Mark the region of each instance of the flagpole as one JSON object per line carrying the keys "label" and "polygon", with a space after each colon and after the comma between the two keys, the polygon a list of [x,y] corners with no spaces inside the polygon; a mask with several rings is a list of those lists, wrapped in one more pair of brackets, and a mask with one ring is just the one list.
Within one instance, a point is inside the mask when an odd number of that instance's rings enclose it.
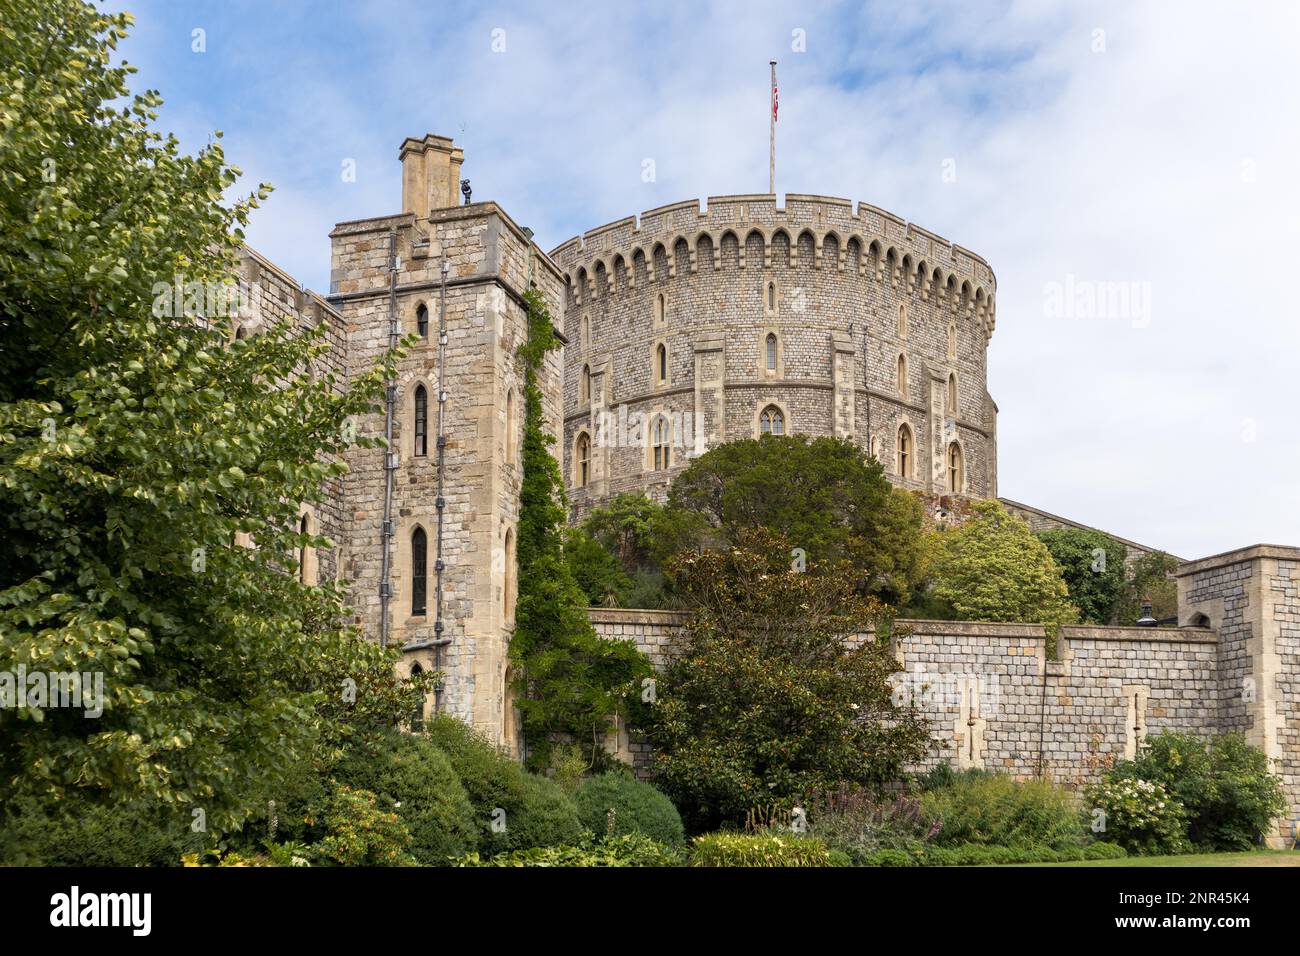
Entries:
{"label": "flagpole", "polygon": [[769,178],[769,193],[775,195],[775,129],[777,102],[776,69],[776,61],[770,61],[771,74],[770,133]]}

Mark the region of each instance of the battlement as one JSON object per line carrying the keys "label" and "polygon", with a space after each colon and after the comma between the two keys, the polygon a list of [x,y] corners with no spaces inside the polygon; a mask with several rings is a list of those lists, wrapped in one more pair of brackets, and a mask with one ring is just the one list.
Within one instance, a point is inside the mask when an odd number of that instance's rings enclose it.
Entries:
{"label": "battlement", "polygon": [[694,273],[703,268],[722,269],[724,245],[734,242],[737,267],[772,268],[775,253],[779,264],[795,266],[808,257],[813,268],[866,275],[950,305],[952,309],[980,318],[990,336],[993,330],[996,277],[984,258],[896,215],[866,203],[818,195],[786,194],[784,206],[778,206],[775,195],[743,194],[677,202],[599,226],[554,248],[550,256],[564,270],[574,304],[635,287],[640,276],[649,281]]}

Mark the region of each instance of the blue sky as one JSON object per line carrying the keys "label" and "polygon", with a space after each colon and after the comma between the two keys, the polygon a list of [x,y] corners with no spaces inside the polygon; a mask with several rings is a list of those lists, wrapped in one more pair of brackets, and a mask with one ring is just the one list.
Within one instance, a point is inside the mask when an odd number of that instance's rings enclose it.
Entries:
{"label": "blue sky", "polygon": [[[999,406],[1000,493],[1191,558],[1258,541],[1300,544],[1300,431],[1296,426],[1300,333],[1293,276],[1300,253],[1299,131],[1300,4],[1188,2],[755,3],[549,4],[121,1],[138,19],[122,53],[140,69],[136,84],[163,92],[163,125],[196,150],[221,128],[228,158],[246,172],[245,189],[265,179],[277,188],[248,231],[250,243],[316,290],[327,289],[329,228],[337,221],[399,211],[398,145],[406,136],[437,132],[462,144],[475,198],[497,200],[548,249],[593,226],[680,199],[767,190],[767,60],[779,60],[778,190],[842,196],[878,205],[986,256],[998,276],[998,326],[990,347],[989,388]],[[1053,307],[1053,291],[1106,285],[1131,287],[1148,307],[1114,316]],[[357,163],[355,183],[339,175],[346,160]],[[655,181],[642,178],[644,160],[654,160]],[[193,52],[194,30],[202,30],[206,50]]]}

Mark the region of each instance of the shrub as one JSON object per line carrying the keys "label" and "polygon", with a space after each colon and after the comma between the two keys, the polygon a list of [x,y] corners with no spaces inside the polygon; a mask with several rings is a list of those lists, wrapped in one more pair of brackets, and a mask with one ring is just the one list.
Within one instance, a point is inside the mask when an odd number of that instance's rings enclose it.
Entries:
{"label": "shrub", "polygon": [[715,833],[697,837],[691,846],[690,863],[691,867],[823,867],[832,865],[830,849],[819,839],[788,834],[757,834]]}
{"label": "shrub", "polygon": [[1130,777],[1117,777],[1109,773],[1104,780],[1086,791],[1092,808],[1102,811],[1102,830],[1109,839],[1138,854],[1153,855],[1184,852],[1188,847],[1185,837],[1186,813],[1181,804],[1170,795],[1163,785]]}
{"label": "shrub", "polygon": [[[594,833],[612,836],[639,833],[666,845],[678,846],[684,842],[684,830],[680,815],[669,798],[652,786],[623,773],[608,773],[587,779],[576,794],[575,800],[579,816],[583,824]],[[609,812],[613,809],[613,832],[608,834]]]}
{"label": "shrub", "polygon": [[965,844],[954,846],[927,846],[909,852],[895,849],[879,850],[864,857],[860,865],[884,867],[913,866],[978,866],[1049,862],[1065,862],[1098,859],[1119,859],[1127,855],[1123,848],[1113,843],[1095,843],[1086,846],[1055,849],[1041,846],[1006,846],[975,844]]}
{"label": "shrub", "polygon": [[397,813],[381,810],[373,793],[342,786],[327,801],[323,818],[328,835],[311,848],[317,861],[326,864],[345,866],[412,866],[418,864],[408,851],[413,838]]}
{"label": "shrub", "polygon": [[534,774],[524,773],[523,804],[514,815],[506,817],[508,844],[511,849],[577,844],[590,835],[583,826],[572,798],[557,784],[546,778]]}
{"label": "shrub", "polygon": [[808,802],[808,834],[823,840],[831,849],[846,853],[854,863],[862,863],[868,856],[882,849],[914,850],[937,833],[938,824],[925,819],[920,798],[899,795],[889,799],[878,799],[860,788],[843,786],[834,793],[814,795]]}
{"label": "shrub", "polygon": [[1073,795],[1044,781],[1019,781],[1002,774],[960,775],[951,785],[923,794],[923,804],[927,820],[941,824],[934,841],[940,845],[973,844],[1061,847],[1084,844],[1088,838],[1082,815]]}
{"label": "shrub", "polygon": [[1187,837],[1194,846],[1208,850],[1243,850],[1253,848],[1260,835],[1269,831],[1273,819],[1286,813],[1286,804],[1280,780],[1269,771],[1265,752],[1246,743],[1241,734],[1226,734],[1207,741],[1194,735],[1166,732],[1146,740],[1135,762],[1122,762],[1110,771],[1113,778],[1136,778],[1161,784],[1187,811]]}
{"label": "shrub", "polygon": [[188,829],[134,804],[111,806],[80,800],[69,802],[61,812],[54,812],[29,800],[19,802],[0,830],[0,864],[54,867],[77,866],[115,867],[148,865],[175,866],[186,849],[195,849]]}
{"label": "shrub", "polygon": [[[572,802],[559,786],[546,779],[526,772],[523,767],[463,722],[447,715],[439,715],[426,723],[426,734],[447,756],[460,779],[472,806],[479,852],[485,855],[517,849],[580,842],[584,831]],[[504,823],[503,830],[493,826],[498,821]]]}
{"label": "shrub", "polygon": [[458,866],[477,867],[664,867],[681,865],[684,854],[678,849],[667,847],[641,834],[628,834],[604,840],[586,840],[575,846],[561,846],[541,847],[498,854],[485,860],[473,854],[457,862]]}
{"label": "shrub", "polygon": [[428,739],[391,730],[372,743],[352,749],[334,770],[336,779],[353,788],[371,791],[378,797],[380,806],[395,809],[412,835],[411,854],[423,865],[446,865],[449,859],[462,856],[476,848],[478,841],[473,812],[469,799],[447,756]]}

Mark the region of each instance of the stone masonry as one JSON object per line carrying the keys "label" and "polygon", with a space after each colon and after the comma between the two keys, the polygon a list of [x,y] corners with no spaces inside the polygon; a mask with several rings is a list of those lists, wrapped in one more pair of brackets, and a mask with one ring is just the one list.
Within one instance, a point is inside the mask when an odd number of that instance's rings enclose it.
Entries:
{"label": "stone masonry", "polygon": [[[736,195],[672,204],[595,229],[556,248],[551,255],[564,271],[566,315],[564,454],[571,503],[577,515],[623,491],[644,491],[659,499],[689,458],[718,443],[761,435],[765,409],[779,414],[781,432],[848,437],[876,454],[894,482],[911,489],[984,498],[996,496],[996,407],[986,389],[986,349],[995,324],[995,277],[983,258],[874,206],[819,195],[787,195],[784,207],[771,195]],[[666,464],[653,453],[663,419],[672,451]]]}
{"label": "stone masonry", "polygon": [[[946,761],[959,768],[976,767],[1027,777],[1043,772],[1062,784],[1078,790],[1116,760],[1133,756],[1144,737],[1169,729],[1207,736],[1237,730],[1267,753],[1288,794],[1289,808],[1269,840],[1273,846],[1289,845],[1300,811],[1300,549],[1258,546],[1183,565],[1179,571],[1179,628],[1067,626],[1061,630],[1056,658],[1047,658],[1045,633],[1040,625],[933,621],[899,621],[890,646],[901,668],[895,683],[898,702],[913,701],[930,722],[934,751],[916,770]],[[689,618],[681,612],[592,609],[589,615],[599,633],[610,639],[632,640],[660,666]],[[644,775],[651,756],[646,742],[622,734],[623,753]]]}

